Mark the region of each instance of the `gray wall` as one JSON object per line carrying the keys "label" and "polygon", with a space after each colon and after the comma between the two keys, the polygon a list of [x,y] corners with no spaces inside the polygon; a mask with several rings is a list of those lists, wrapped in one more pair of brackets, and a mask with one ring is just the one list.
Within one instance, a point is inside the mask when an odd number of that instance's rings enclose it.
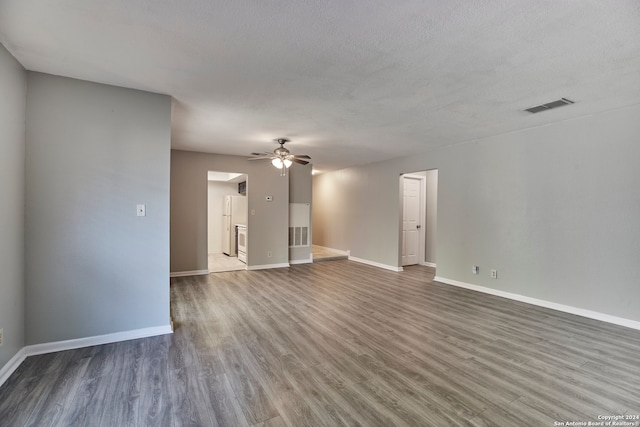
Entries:
{"label": "gray wall", "polygon": [[[399,267],[399,194],[398,177],[401,173],[419,170],[438,169],[437,276],[638,321],[640,317],[637,302],[640,298],[640,271],[637,267],[640,251],[640,175],[638,171],[640,123],[640,105],[627,108],[435,150],[419,155],[319,175],[314,178],[314,234],[325,246],[351,250],[352,256]],[[476,276],[471,273],[471,265],[481,266],[481,274]],[[497,268],[499,279],[490,279],[488,271]]]}
{"label": "gray wall", "polygon": [[425,261],[432,264],[436,264],[437,238],[437,205],[438,199],[437,195],[438,189],[438,170],[431,170],[426,172],[426,209],[425,254]]}
{"label": "gray wall", "polygon": [[[28,72],[26,170],[26,344],[36,344],[169,325],[169,204],[171,99],[166,96],[37,73]],[[137,203],[146,203],[147,217],[136,217]]]}
{"label": "gray wall", "polygon": [[[284,177],[267,161],[248,161],[246,157],[220,155],[176,150],[171,150],[171,272],[181,272],[207,270],[207,171],[247,173],[247,186],[248,208],[248,267],[288,263],[288,217],[289,189],[288,175]],[[273,196],[273,201],[268,203],[265,199],[267,195]],[[272,251],[272,257],[267,256],[268,251]],[[255,210],[255,215],[251,215],[251,210]]]}
{"label": "gray wall", "polygon": [[[312,203],[312,164],[307,165],[293,164],[289,171],[289,189],[290,203]],[[289,248],[289,258],[291,261],[302,260],[311,260],[311,244],[309,247]],[[311,225],[309,232],[312,242],[313,228]]]}
{"label": "gray wall", "polygon": [[392,161],[351,168],[321,174],[313,176],[313,216],[314,244],[345,251],[350,250],[352,256],[396,267],[401,265],[399,249],[401,241],[400,205],[401,197],[399,176],[404,173],[427,169],[425,168],[399,168],[396,161]]}
{"label": "gray wall", "polygon": [[0,200],[2,205],[0,213],[0,328],[4,328],[4,343],[0,349],[0,370],[24,345],[24,222],[25,122],[26,73],[19,63],[0,45]]}

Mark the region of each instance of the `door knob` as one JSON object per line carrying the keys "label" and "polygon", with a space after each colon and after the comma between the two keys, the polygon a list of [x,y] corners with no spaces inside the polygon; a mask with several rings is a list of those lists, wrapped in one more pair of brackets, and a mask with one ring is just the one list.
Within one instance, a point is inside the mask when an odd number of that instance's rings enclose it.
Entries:
{"label": "door knob", "polygon": [[416,228],[419,229],[421,228],[421,225],[417,225]]}

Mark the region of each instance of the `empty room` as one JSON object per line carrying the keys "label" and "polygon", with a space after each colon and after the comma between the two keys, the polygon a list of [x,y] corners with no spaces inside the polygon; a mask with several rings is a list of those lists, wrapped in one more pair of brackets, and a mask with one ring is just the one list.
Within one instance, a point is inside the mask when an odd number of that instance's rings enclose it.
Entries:
{"label": "empty room", "polygon": [[640,119],[640,4],[636,1],[514,1],[298,2],[31,0],[2,0],[0,8],[0,426],[248,426],[640,426]]}

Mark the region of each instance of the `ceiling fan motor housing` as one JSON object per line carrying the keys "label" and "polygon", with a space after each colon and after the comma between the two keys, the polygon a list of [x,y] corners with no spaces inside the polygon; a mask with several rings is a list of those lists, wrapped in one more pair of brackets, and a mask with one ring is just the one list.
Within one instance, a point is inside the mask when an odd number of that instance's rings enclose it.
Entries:
{"label": "ceiling fan motor housing", "polygon": [[289,155],[290,153],[290,151],[282,146],[275,149],[274,152],[275,155],[280,158],[283,158]]}

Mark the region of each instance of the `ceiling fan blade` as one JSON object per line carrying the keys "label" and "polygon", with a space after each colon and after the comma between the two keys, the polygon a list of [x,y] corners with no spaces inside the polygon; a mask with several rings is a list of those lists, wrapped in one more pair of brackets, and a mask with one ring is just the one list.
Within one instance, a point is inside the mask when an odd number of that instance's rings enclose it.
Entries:
{"label": "ceiling fan blade", "polygon": [[307,155],[295,155],[296,158],[309,159],[311,159],[311,157]]}
{"label": "ceiling fan blade", "polygon": [[273,153],[271,152],[252,152],[251,155],[258,156],[273,156]]}
{"label": "ceiling fan blade", "polygon": [[271,159],[274,157],[270,155],[269,156],[265,155],[264,156],[254,157],[248,158],[249,161],[256,160],[262,160]]}
{"label": "ceiling fan blade", "polygon": [[304,165],[306,165],[310,162],[303,160],[299,159],[294,157],[295,158],[289,159],[292,161],[296,163],[298,163]]}

